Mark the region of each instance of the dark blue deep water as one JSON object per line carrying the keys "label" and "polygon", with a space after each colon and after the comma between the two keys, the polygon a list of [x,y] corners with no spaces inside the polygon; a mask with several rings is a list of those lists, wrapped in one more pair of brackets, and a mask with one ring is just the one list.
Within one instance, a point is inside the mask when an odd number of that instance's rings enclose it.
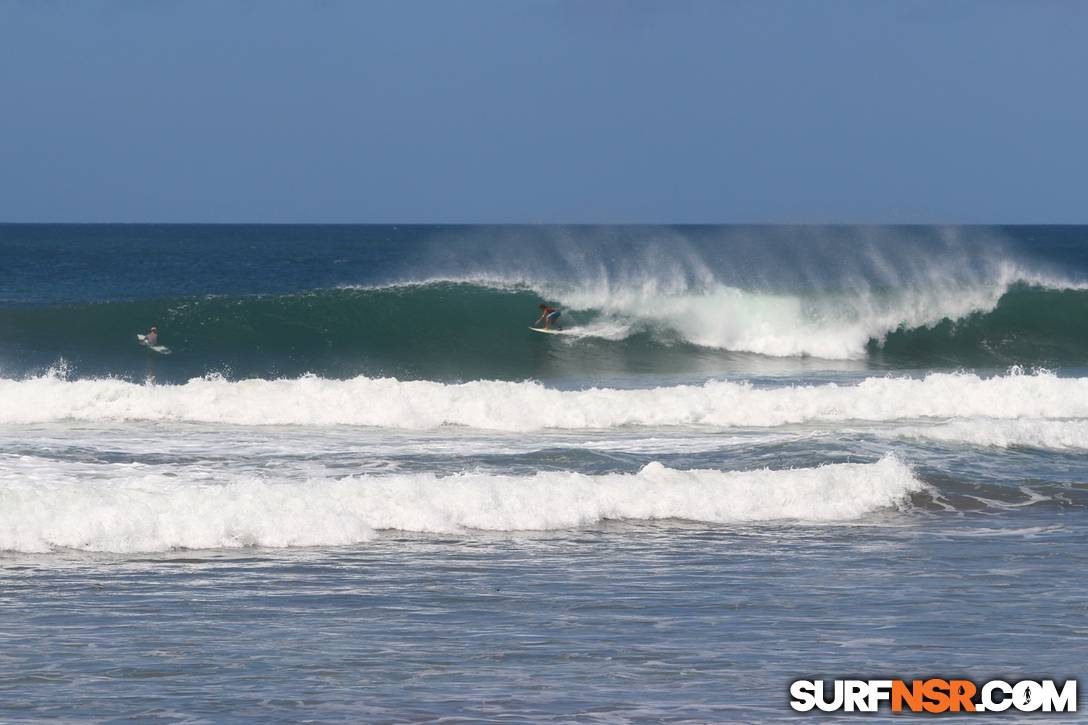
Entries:
{"label": "dark blue deep water", "polygon": [[[1071,678],[1085,675],[1088,515],[1088,227],[519,227],[0,225],[0,722],[91,722],[721,722],[795,719],[786,695],[792,679],[867,677]],[[531,332],[540,302],[562,309],[560,335]],[[150,350],[135,338],[153,325],[164,349]]]}

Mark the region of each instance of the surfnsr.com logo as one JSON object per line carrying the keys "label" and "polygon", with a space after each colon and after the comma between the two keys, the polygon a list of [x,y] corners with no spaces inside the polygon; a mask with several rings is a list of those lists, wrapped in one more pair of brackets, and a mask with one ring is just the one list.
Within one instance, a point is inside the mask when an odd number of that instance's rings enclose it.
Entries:
{"label": "surfnsr.com logo", "polygon": [[991,680],[978,685],[970,680],[930,678],[923,680],[906,681],[897,679],[877,680],[796,680],[790,686],[791,708],[802,713],[815,709],[826,712],[876,712],[886,702],[893,712],[926,713],[971,713],[1015,711],[1020,712],[1075,712],[1077,705],[1077,680],[1068,680],[1060,685],[1053,680],[1023,680],[1015,682]]}

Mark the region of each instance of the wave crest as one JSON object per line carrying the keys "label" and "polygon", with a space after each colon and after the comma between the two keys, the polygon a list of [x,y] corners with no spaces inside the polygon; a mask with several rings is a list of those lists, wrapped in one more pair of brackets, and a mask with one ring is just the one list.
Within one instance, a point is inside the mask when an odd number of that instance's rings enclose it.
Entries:
{"label": "wave crest", "polygon": [[712,381],[706,383],[633,390],[601,388],[573,391],[556,390],[534,382],[482,381],[458,384],[361,377],[348,380],[330,380],[312,376],[288,380],[253,379],[233,382],[217,377],[194,379],[182,385],[137,384],[119,380],[66,380],[49,376],[22,381],[0,380],[0,423],[39,423],[64,420],[197,422],[248,425],[351,425],[409,429],[430,429],[450,425],[493,430],[602,429],[630,426],[766,427],[808,422],[877,421],[974,416],[992,418],[1088,418],[1088,378],[1063,378],[1047,372],[1015,373],[990,377],[961,373],[934,373],[921,378],[873,377],[854,385],[798,385],[763,389],[747,383]]}
{"label": "wave crest", "polygon": [[[44,369],[62,357],[86,376],[126,375],[182,381],[220,369],[241,377],[295,377],[307,372],[343,379],[360,375],[444,380],[588,377],[632,369],[666,373],[754,369],[773,363],[765,357],[851,361],[850,367],[875,362],[899,367],[1040,365],[1083,365],[1088,358],[1082,320],[1088,319],[1088,290],[1029,286],[1015,276],[991,285],[801,293],[755,291],[720,285],[670,291],[659,286],[501,288],[449,282],[362,289],[333,289],[293,295],[188,299],[77,305],[64,308],[0,308],[0,369],[9,375]],[[558,302],[564,309],[563,322],[569,334],[544,340],[526,330],[541,299]],[[135,332],[157,323],[164,343],[175,352],[168,358],[153,358],[135,342]]]}
{"label": "wave crest", "polygon": [[609,520],[681,519],[712,523],[734,523],[791,520],[815,522],[852,520],[878,510],[902,505],[910,494],[926,488],[898,458],[887,457],[874,464],[836,464],[807,469],[726,472],[713,470],[675,470],[653,462],[634,474],[587,475],[570,472],[542,472],[528,477],[471,473],[442,477],[431,474],[369,476],[301,481],[238,480],[216,481],[143,470],[138,466],[111,464],[91,479],[81,468],[64,475],[54,462],[48,470],[52,479],[31,482],[16,473],[34,464],[5,466],[0,483],[0,551],[39,552],[67,549],[126,553],[178,549],[344,545],[368,541],[385,529],[419,532],[511,531],[569,529]]}

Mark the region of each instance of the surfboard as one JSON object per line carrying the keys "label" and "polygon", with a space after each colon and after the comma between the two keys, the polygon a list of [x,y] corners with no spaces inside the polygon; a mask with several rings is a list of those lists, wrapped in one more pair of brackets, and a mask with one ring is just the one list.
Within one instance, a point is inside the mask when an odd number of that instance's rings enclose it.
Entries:
{"label": "surfboard", "polygon": [[536,332],[546,334],[563,334],[564,330],[551,329],[547,329],[535,327],[530,326],[529,329]]}
{"label": "surfboard", "polygon": [[163,355],[171,354],[171,350],[165,346],[159,345],[150,345],[147,341],[146,335],[138,333],[136,336],[140,344],[160,354],[165,354]]}

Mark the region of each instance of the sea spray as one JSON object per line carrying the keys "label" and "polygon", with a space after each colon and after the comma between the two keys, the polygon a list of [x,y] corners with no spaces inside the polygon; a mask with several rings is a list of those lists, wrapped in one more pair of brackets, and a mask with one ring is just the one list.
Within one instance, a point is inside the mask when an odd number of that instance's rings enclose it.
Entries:
{"label": "sea spray", "polygon": [[[446,380],[553,378],[603,375],[632,368],[654,373],[735,369],[744,355],[749,368],[806,363],[924,367],[1004,367],[1013,363],[1053,366],[1082,364],[1088,357],[1084,320],[1088,318],[1088,292],[1065,280],[1035,278],[1017,269],[980,284],[936,283],[896,288],[840,290],[759,290],[712,283],[696,287],[549,284],[531,287],[463,281],[437,281],[381,287],[321,289],[297,294],[185,298],[0,309],[0,370],[10,377],[45,368],[62,356],[83,376],[153,377],[178,382],[228,367],[245,377],[293,377],[309,372],[340,379],[359,375]],[[563,307],[566,336],[544,340],[525,331],[543,298]],[[134,333],[158,323],[162,340],[175,354],[155,361],[135,341]]]}

